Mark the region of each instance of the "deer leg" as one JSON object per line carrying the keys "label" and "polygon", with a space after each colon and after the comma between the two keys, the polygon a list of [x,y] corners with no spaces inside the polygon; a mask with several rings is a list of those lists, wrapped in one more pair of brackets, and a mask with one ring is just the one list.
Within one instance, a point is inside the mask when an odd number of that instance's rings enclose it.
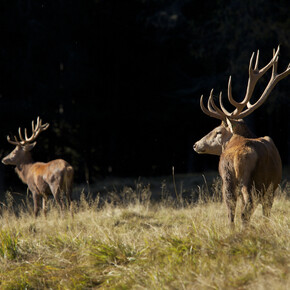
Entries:
{"label": "deer leg", "polygon": [[58,183],[53,183],[55,184],[51,184],[50,187],[51,191],[58,206],[60,210],[61,214],[62,214],[64,207],[63,201],[61,199],[61,192],[60,187]]}
{"label": "deer leg", "polygon": [[46,218],[47,214],[46,202],[46,198],[42,197],[42,207],[45,218]]}
{"label": "deer leg", "polygon": [[[241,217],[243,224],[243,226],[247,226],[254,211],[255,207],[254,208],[254,203],[253,196],[251,190],[251,186],[246,185],[242,185],[241,189],[243,201],[243,207]],[[253,189],[254,191],[254,188]]]}
{"label": "deer leg", "polygon": [[70,165],[67,169],[65,174],[63,178],[62,188],[63,188],[66,194],[67,199],[70,210],[71,215],[73,219],[74,213],[74,202],[72,197],[73,183],[73,179],[74,171],[72,167]]}
{"label": "deer leg", "polygon": [[74,214],[73,213],[73,206],[72,189],[73,170],[72,168],[70,169],[68,169],[68,170],[61,180],[60,185],[62,196],[66,196],[67,200],[67,203],[70,209],[70,212],[73,219]]}
{"label": "deer leg", "polygon": [[54,193],[54,197],[59,207],[61,212],[63,211],[64,207],[63,200],[61,198],[61,192],[59,188],[59,186]]}
{"label": "deer leg", "polygon": [[40,195],[35,191],[32,191],[33,200],[34,206],[34,217],[36,218],[38,214],[39,210]]}
{"label": "deer leg", "polygon": [[71,191],[67,190],[66,193],[66,195],[68,203],[70,210],[71,215],[72,217],[74,216],[73,211],[73,201],[71,197]]}
{"label": "deer leg", "polygon": [[66,199],[67,197],[67,202],[70,209],[71,209],[72,203],[71,190],[65,186],[63,184],[63,190],[61,190],[63,197],[65,193]]}
{"label": "deer leg", "polygon": [[234,229],[234,223],[235,213],[237,198],[235,190],[236,189],[235,182],[231,179],[227,179],[223,180],[223,194],[224,200],[226,204],[228,211],[228,217],[231,228]]}
{"label": "deer leg", "polygon": [[266,190],[265,191],[264,195],[262,199],[262,203],[263,215],[268,218],[270,217],[270,214],[271,210],[274,200],[274,193],[275,191],[273,185],[270,185],[268,189]]}

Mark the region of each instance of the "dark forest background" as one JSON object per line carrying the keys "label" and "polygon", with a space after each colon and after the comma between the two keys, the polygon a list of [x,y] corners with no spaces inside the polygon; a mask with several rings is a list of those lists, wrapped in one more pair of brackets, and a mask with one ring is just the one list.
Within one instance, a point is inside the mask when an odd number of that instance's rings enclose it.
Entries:
{"label": "dark forest background", "polygon": [[[214,119],[203,114],[199,105],[200,94],[208,96],[212,87],[217,95],[221,89],[226,97],[228,76],[232,75],[234,96],[238,99],[244,96],[248,75],[248,64],[252,52],[260,48],[260,67],[265,65],[272,56],[272,49],[281,44],[278,71],[284,70],[290,60],[290,0],[218,0],[214,1],[172,0],[78,0],[0,0],[0,141],[1,158],[14,148],[5,140],[8,134],[16,134],[19,126],[31,129],[31,121],[39,115],[44,121],[51,124],[50,128],[41,134],[33,153],[35,160],[46,161],[57,158],[64,158],[76,168],[76,182],[94,182],[106,176],[146,176],[169,175],[173,165],[178,173],[200,172],[217,169],[218,157],[199,155],[192,150],[192,144],[220,123]],[[258,136],[271,135],[280,151],[284,167],[290,165],[290,139],[289,133],[290,76],[277,85],[264,105],[246,120]],[[7,183],[18,179],[12,168],[5,167],[0,166],[1,179]],[[256,85],[255,96],[259,96],[268,81],[267,76]]]}

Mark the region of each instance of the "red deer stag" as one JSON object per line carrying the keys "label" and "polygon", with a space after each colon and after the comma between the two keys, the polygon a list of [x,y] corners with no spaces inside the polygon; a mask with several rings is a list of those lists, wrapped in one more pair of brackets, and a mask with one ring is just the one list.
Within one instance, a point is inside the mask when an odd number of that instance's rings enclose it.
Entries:
{"label": "red deer stag", "polygon": [[[279,153],[274,143],[271,138],[267,136],[258,138],[250,131],[242,119],[246,117],[263,104],[276,84],[290,73],[290,63],[284,72],[277,74],[278,56],[280,48],[279,46],[276,53],[274,49],[273,57],[269,63],[261,69],[258,69],[259,50],[257,53],[254,69],[252,65],[254,57],[253,52],[249,65],[249,76],[247,88],[245,96],[241,103],[236,101],[232,98],[231,77],[229,78],[228,87],[228,97],[230,104],[234,106],[235,110],[230,112],[225,108],[222,102],[222,93],[219,94],[219,108],[215,103],[213,97],[213,90],[211,90],[206,109],[203,103],[203,96],[201,96],[200,103],[201,108],[204,113],[211,117],[222,120],[221,125],[214,129],[200,140],[194,144],[193,149],[200,154],[209,154],[220,155],[219,168],[219,172],[223,182],[222,190],[224,199],[228,210],[228,216],[231,227],[234,227],[234,221],[236,204],[240,189],[242,200],[242,214],[241,216],[244,227],[248,224],[251,216],[255,209],[258,203],[262,203],[263,213],[264,216],[269,217],[274,198],[274,193],[281,179],[282,171],[282,166]],[[249,103],[257,82],[272,66],[272,74],[268,84],[261,96],[254,104]]]}
{"label": "red deer stag", "polygon": [[6,165],[14,165],[16,166],[15,170],[21,180],[27,185],[33,196],[34,208],[34,214],[36,218],[39,211],[39,207],[40,197],[42,197],[42,205],[45,216],[46,214],[46,201],[49,195],[53,195],[60,208],[63,209],[63,203],[61,199],[61,194],[65,193],[72,212],[72,198],[71,196],[74,170],[70,164],[61,159],[54,160],[47,163],[37,162],[33,162],[30,151],[34,148],[37,142],[34,142],[40,133],[49,127],[48,123],[42,125],[42,121],[38,116],[36,125],[34,125],[34,121],[32,121],[32,133],[31,137],[27,138],[27,130],[25,127],[24,135],[24,139],[21,132],[21,128],[19,128],[19,136],[20,142],[15,135],[13,142],[8,135],[7,138],[8,142],[17,146],[9,155],[2,159],[2,163]]}

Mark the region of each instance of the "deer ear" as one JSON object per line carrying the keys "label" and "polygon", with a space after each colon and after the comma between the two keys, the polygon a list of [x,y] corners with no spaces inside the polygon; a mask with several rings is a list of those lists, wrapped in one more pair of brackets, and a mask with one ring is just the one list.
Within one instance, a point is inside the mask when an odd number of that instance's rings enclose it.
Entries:
{"label": "deer ear", "polygon": [[231,133],[234,133],[233,126],[233,125],[230,120],[231,119],[226,118],[227,125],[229,128]]}
{"label": "deer ear", "polygon": [[36,144],[38,142],[33,142],[35,143],[25,145],[23,146],[23,150],[27,152],[32,150]]}

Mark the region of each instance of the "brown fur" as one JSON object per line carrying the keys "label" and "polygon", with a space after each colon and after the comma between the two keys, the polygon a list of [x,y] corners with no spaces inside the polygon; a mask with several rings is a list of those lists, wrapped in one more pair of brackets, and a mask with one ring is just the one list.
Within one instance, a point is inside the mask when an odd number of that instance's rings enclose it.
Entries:
{"label": "brown fur", "polygon": [[18,146],[7,156],[1,161],[5,164],[16,165],[15,171],[23,182],[27,185],[33,196],[34,206],[34,215],[37,216],[39,209],[40,198],[42,197],[42,205],[45,215],[46,213],[46,200],[52,194],[62,210],[64,206],[60,195],[65,194],[69,205],[72,211],[72,188],[74,171],[71,165],[64,160],[60,159],[54,160],[47,163],[37,162],[33,162],[29,151],[34,147],[35,143],[31,148],[28,149],[23,146]]}
{"label": "brown fur", "polygon": [[219,168],[219,172],[223,181],[223,196],[228,208],[229,221],[233,224],[238,191],[236,187],[240,187],[242,198],[243,207],[242,212],[242,220],[244,224],[247,224],[258,203],[262,203],[263,213],[266,217],[269,217],[274,198],[274,192],[280,182],[282,174],[282,166],[279,153],[274,143],[270,137],[252,138],[247,138],[238,134],[234,131],[233,136],[226,145],[220,157]]}

